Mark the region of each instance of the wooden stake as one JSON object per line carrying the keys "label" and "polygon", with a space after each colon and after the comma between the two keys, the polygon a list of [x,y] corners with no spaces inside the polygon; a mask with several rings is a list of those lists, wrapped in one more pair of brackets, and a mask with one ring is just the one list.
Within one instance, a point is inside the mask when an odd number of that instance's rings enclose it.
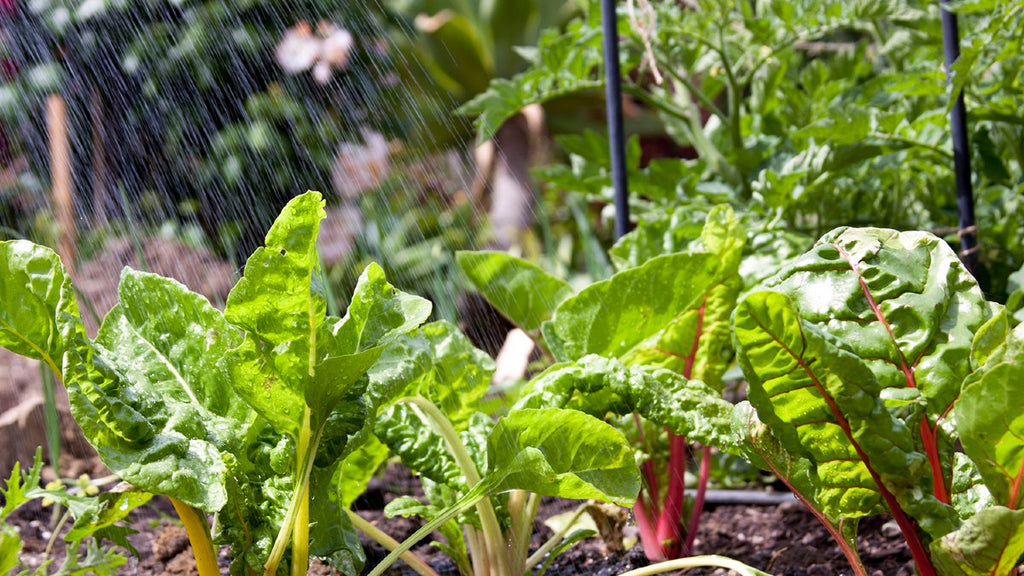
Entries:
{"label": "wooden stake", "polygon": [[67,128],[66,107],[63,98],[58,95],[52,95],[47,98],[47,118],[50,149],[51,187],[55,217],[59,230],[57,251],[69,272],[73,273],[75,267],[76,247],[76,228],[72,184],[71,159]]}
{"label": "wooden stake", "polygon": [[94,225],[101,226],[106,224],[108,219],[107,208],[107,170],[105,152],[105,133],[103,107],[103,102],[99,90],[94,88],[90,95],[90,119],[92,131],[92,199],[93,221]]}

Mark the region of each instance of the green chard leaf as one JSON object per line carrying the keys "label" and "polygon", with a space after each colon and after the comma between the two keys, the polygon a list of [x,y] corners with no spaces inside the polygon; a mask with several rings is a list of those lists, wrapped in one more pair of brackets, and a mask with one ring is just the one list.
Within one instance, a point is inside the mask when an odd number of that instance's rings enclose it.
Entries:
{"label": "green chard leaf", "polygon": [[559,306],[552,320],[543,325],[545,339],[558,361],[577,360],[588,354],[617,358],[628,364],[645,364],[665,367],[688,377],[698,377],[717,388],[730,362],[729,318],[742,285],[737,273],[746,236],[730,208],[721,205],[710,212],[699,239],[690,244],[689,251],[652,258],[640,266],[621,271],[608,280],[591,285]]}
{"label": "green chard leaf", "polygon": [[992,313],[976,282],[946,243],[931,234],[870,228],[839,228],[823,236],[811,251],[793,260],[775,276],[765,281],[761,287],[788,295],[803,318],[839,338],[868,364],[884,388],[918,387],[926,399],[931,423],[952,405],[969,370],[972,337]]}
{"label": "green chard leaf", "polygon": [[85,335],[70,278],[57,255],[50,249],[24,240],[0,241],[0,345],[18,354],[42,361],[58,376],[62,375],[61,369],[65,350],[72,346],[75,339]]}
{"label": "green chard leaf", "polygon": [[810,322],[802,320],[793,302],[784,294],[757,291],[739,304],[735,317],[735,336],[740,364],[749,381],[749,400],[789,452],[806,456],[815,464],[821,484],[815,496],[828,518],[857,517],[877,513],[884,502],[890,509],[908,507],[928,533],[940,535],[951,531],[956,513],[931,495],[932,484],[928,456],[916,448],[913,428],[889,413],[880,397],[883,387],[866,362]]}
{"label": "green chard leaf", "polygon": [[[977,284],[945,242],[929,234],[869,228],[840,228],[825,235],[809,252],[791,262],[761,285],[777,294],[751,296],[743,313],[736,312],[737,346],[747,348],[740,360],[748,378],[762,382],[750,398],[766,422],[775,427],[780,414],[793,425],[810,417],[809,397],[830,389],[825,405],[814,405],[833,414],[826,427],[850,427],[848,434],[865,454],[849,454],[881,477],[883,484],[933,538],[953,530],[951,513],[955,431],[947,417],[972,366],[971,342],[976,333],[981,341],[998,340],[999,327],[983,325],[998,310],[985,301]],[[876,430],[888,430],[892,456],[905,449],[908,460],[901,470],[889,469],[884,445],[862,444],[857,429],[877,417]],[[880,413],[870,416],[865,398],[870,398],[894,420],[887,425]],[[788,449],[794,449],[796,436],[785,429],[774,429]],[[905,446],[904,431],[908,431],[912,446]],[[911,464],[923,456],[927,467]],[[783,373],[778,367],[787,365],[793,372]],[[812,387],[799,389],[801,378]],[[770,384],[780,388],[764,392]],[[990,351],[975,352],[986,358]],[[861,373],[867,366],[872,377]]]}
{"label": "green chard leaf", "polygon": [[717,391],[697,380],[688,380],[669,370],[642,366],[627,366],[616,360],[590,355],[574,363],[556,364],[530,381],[527,392],[516,404],[517,408],[563,407],[577,409],[598,417],[611,413],[622,415],[635,413],[675,433],[704,444],[717,446],[727,450],[732,449],[731,422],[733,405],[722,399]]}
{"label": "green chard leaf", "polygon": [[621,433],[607,423],[579,411],[554,408],[513,410],[496,424],[487,442],[489,470],[482,483],[495,486],[495,492],[520,489],[543,495],[577,499],[597,499],[632,506],[640,489],[640,474],[631,447]]}
{"label": "green chard leaf", "polygon": [[119,302],[106,317],[94,344],[85,342],[69,352],[64,366],[73,414],[107,466],[125,480],[146,491],[173,496],[190,505],[212,513],[220,509],[227,501],[225,482],[228,454],[239,456],[253,413],[236,395],[221,359],[242,337],[209,302],[172,279],[125,269],[119,289]]}
{"label": "green chard leaf", "polygon": [[479,292],[508,319],[528,333],[537,331],[543,322],[549,319],[559,303],[574,293],[571,286],[566,282],[548,274],[531,262],[500,252],[473,252],[461,251],[456,254],[457,263]]}

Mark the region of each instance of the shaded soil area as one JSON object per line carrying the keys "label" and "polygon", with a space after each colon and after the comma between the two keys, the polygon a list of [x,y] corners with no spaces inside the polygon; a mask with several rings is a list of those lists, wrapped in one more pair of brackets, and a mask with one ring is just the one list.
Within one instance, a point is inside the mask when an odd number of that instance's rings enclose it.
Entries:
{"label": "shaded soil area", "polygon": [[[695,545],[697,554],[716,554],[731,557],[775,575],[800,576],[831,576],[852,573],[841,552],[827,532],[800,503],[791,501],[777,506],[749,505],[711,505],[703,518]],[[197,575],[191,550],[183,528],[177,523],[171,506],[161,497],[131,514],[131,526],[139,532],[129,538],[139,553],[139,558],[130,557],[127,564],[118,569],[118,573],[145,576],[165,574],[178,576]],[[638,545],[624,551],[613,551],[597,537],[578,543],[554,560],[547,572],[550,576],[594,575],[612,576],[649,564]],[[359,514],[398,540],[408,537],[421,525],[416,519],[386,518],[381,510],[385,503],[400,495],[422,496],[418,483],[401,465],[391,464],[380,477],[373,479],[366,493],[354,506]],[[912,576],[914,571],[910,556],[895,524],[883,517],[862,520],[859,543],[862,558],[871,576]],[[13,521],[25,543],[23,559],[30,567],[41,563],[52,533],[50,511],[34,504],[18,512]],[[545,498],[541,506],[533,543],[534,548],[553,533],[542,521],[546,517],[573,509],[577,503]],[[457,575],[454,564],[436,548],[425,542],[413,549],[443,576]],[[372,567],[385,556],[385,549],[361,536],[367,556],[367,566]],[[731,573],[723,569],[697,568],[685,573],[689,575],[725,575]],[[390,576],[413,576],[414,572],[399,562],[386,573]],[[335,574],[329,567],[316,563],[309,573],[316,575]],[[230,558],[226,548],[221,553],[222,573],[226,574]],[[56,538],[52,554],[59,558],[62,554],[60,538]]]}

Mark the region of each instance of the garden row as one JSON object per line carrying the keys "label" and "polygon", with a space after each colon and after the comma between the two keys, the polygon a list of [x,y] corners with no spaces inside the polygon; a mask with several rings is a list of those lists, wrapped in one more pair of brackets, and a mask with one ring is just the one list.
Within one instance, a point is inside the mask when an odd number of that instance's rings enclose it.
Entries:
{"label": "garden row", "polygon": [[[711,447],[743,457],[784,481],[825,525],[860,576],[855,537],[858,519],[887,511],[895,519],[922,575],[1008,574],[1024,551],[1021,481],[1024,477],[1024,422],[1013,407],[1024,386],[1024,331],[1008,309],[987,300],[947,244],[927,233],[844,227],[824,235],[808,253],[771,263],[749,247],[747,226],[725,205],[712,209],[704,225],[660,256],[645,257],[641,227],[613,248],[619,272],[579,291],[528,262],[496,252],[461,252],[458,264],[484,297],[532,337],[554,362],[524,385],[511,408],[487,415],[477,409],[492,380],[493,362],[450,323],[428,321],[430,301],[394,289],[376,264],[364,270],[343,318],[330,316],[316,246],[324,201],[313,191],[290,201],[248,263],[222,312],[175,281],[128,269],[122,273],[118,303],[92,341],[83,329],[71,281],[53,251],[24,241],[0,242],[0,345],[45,363],[66,386],[76,420],[107,466],[135,489],[92,496],[55,486],[39,487],[39,465],[7,482],[0,521],[28,500],[44,498],[63,503],[77,518],[66,539],[95,559],[102,541],[125,544],[119,521],[153,494],[170,496],[190,536],[201,575],[217,574],[217,546],[230,546],[233,574],[305,574],[311,556],[322,558],[344,574],[358,574],[365,559],[355,531],[361,530],[395,551],[369,573],[379,575],[402,554],[423,575],[433,570],[405,552],[436,529],[462,574],[512,576],[528,573],[585,534],[559,534],[535,551],[528,546],[540,496],[595,499],[632,507],[647,556],[664,562],[645,575],[707,561],[753,575],[760,571],[720,558],[680,558],[690,554],[708,480]],[[379,466],[393,454],[423,480],[426,502],[404,497],[389,504],[387,513],[421,516],[427,524],[400,546],[349,509]],[[736,359],[748,384],[748,400],[734,404],[723,399],[724,375]],[[18,533],[0,528],[0,572],[17,566]],[[692,502],[683,497],[686,452],[699,454],[698,488]],[[753,265],[772,275],[759,279],[740,271]]]}

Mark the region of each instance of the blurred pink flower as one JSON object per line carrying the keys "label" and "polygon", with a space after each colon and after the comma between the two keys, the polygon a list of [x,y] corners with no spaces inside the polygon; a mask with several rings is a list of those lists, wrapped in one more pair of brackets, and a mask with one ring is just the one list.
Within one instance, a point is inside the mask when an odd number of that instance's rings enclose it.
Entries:
{"label": "blurred pink flower", "polygon": [[343,70],[347,65],[354,42],[352,35],[346,30],[326,21],[319,21],[315,35],[309,22],[302,21],[286,31],[275,51],[275,58],[284,71],[290,74],[296,74],[311,70],[315,80],[322,85],[329,82],[335,70]]}
{"label": "blurred pink flower", "polygon": [[364,144],[345,142],[339,145],[336,153],[334,166],[332,172],[332,179],[335,191],[344,198],[355,198],[380,186],[390,169],[390,154],[388,141],[383,135],[367,128],[363,128],[362,133]]}

